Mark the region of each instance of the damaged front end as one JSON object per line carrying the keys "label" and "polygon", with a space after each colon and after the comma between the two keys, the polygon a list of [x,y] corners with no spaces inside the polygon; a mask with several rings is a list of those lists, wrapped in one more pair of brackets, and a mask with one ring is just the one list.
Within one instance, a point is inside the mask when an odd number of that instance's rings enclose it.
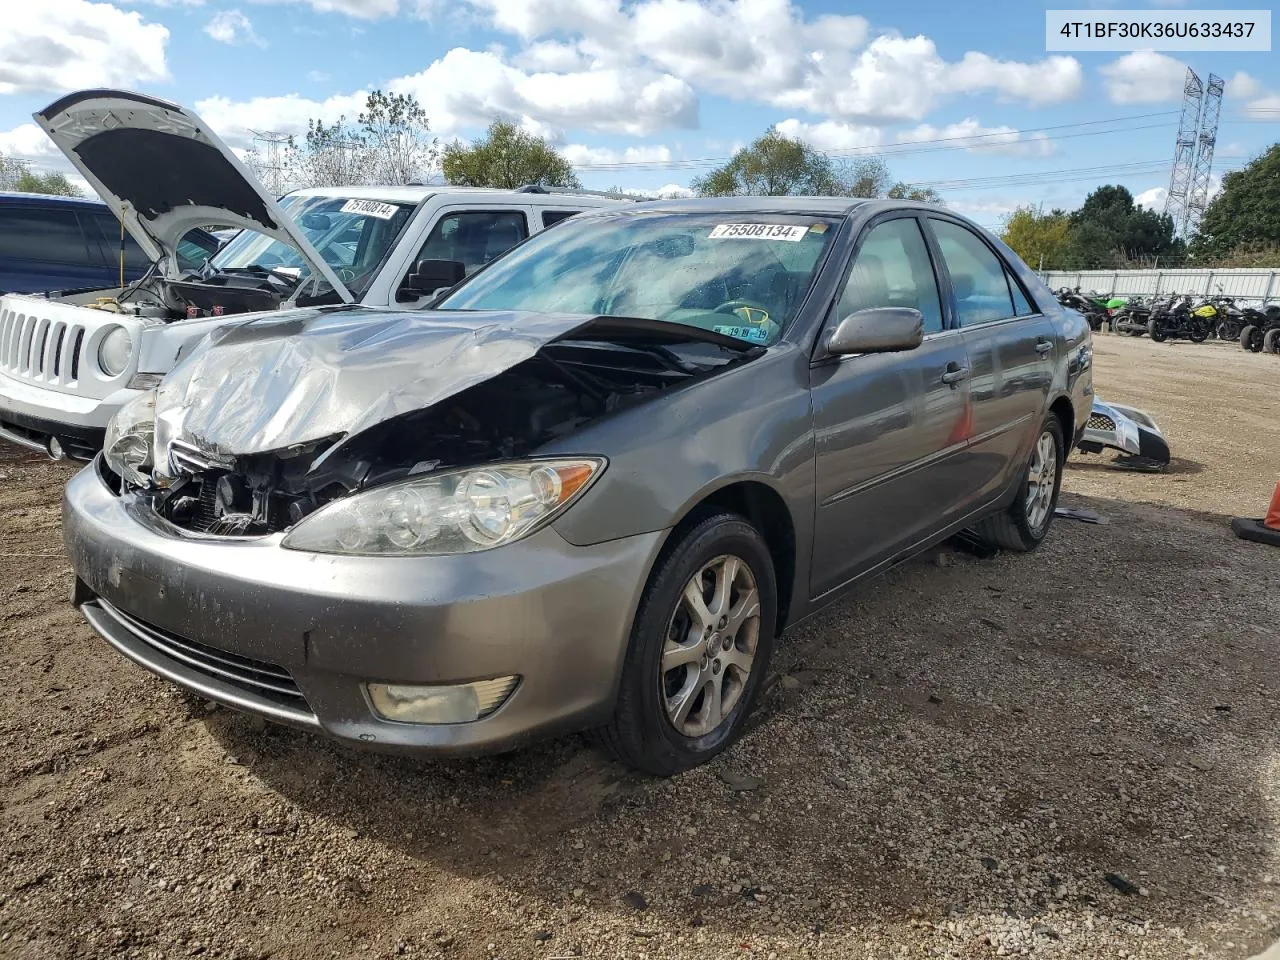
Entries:
{"label": "damaged front end", "polygon": [[1122,455],[1117,460],[1118,465],[1140,470],[1164,470],[1172,460],[1168,443],[1153,419],[1146,412],[1125,405],[1108,403],[1095,399],[1086,427],[1077,446],[1083,453],[1100,454],[1105,449],[1114,449]]}
{"label": "damaged front end", "polygon": [[401,313],[353,307],[278,314],[219,332],[173,372],[156,392],[132,402],[113,423],[103,459],[122,484],[148,498],[155,515],[189,535],[254,537],[289,530],[283,545],[326,553],[462,552],[506,543],[534,530],[582,494],[606,465],[600,456],[543,457],[539,450],[586,425],[749,360],[763,349],[717,333],[649,320],[497,312]]}

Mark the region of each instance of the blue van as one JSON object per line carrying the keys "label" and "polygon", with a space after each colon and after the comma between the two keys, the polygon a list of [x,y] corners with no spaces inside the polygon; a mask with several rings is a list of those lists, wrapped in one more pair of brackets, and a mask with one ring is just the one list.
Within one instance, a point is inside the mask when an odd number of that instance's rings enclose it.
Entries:
{"label": "blue van", "polygon": [[[0,192],[0,293],[30,293],[118,287],[120,281],[121,231],[120,223],[105,203],[93,200],[24,193]],[[219,247],[218,239],[203,230],[192,230],[179,243],[179,259],[182,270],[197,270]],[[123,242],[125,282],[140,278],[151,265],[142,250],[127,233]]]}

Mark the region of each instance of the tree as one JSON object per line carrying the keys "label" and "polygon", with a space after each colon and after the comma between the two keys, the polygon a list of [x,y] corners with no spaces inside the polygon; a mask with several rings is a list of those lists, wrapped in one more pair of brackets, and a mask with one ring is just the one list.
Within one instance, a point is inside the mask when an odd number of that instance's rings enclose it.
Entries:
{"label": "tree", "polygon": [[1235,252],[1280,244],[1280,142],[1239,170],[1227,173],[1223,179],[1222,189],[1208,206],[1200,223],[1199,234],[1192,242],[1192,252],[1198,256],[1219,257]]}
{"label": "tree", "polygon": [[700,196],[738,196],[831,195],[838,187],[835,170],[829,158],[798,139],[788,137],[771,128],[750,145],[736,152],[726,164],[691,182],[690,187]]}
{"label": "tree", "polygon": [[72,184],[66,175],[60,172],[48,172],[43,174],[32,172],[24,162],[10,158],[0,156],[0,190],[29,193],[78,197],[83,193]]}
{"label": "tree", "polygon": [[447,182],[454,185],[511,189],[530,184],[552,187],[580,188],[581,184],[569,162],[543,138],[535,136],[506,121],[499,120],[491,124],[484,136],[469,146],[456,141],[445,147],[442,160],[443,173]]}
{"label": "tree", "polygon": [[1064,211],[1055,209],[1046,214],[1041,208],[1025,206],[1016,209],[1006,217],[1001,238],[1026,263],[1034,269],[1057,269],[1064,266],[1069,243],[1069,217]]}
{"label": "tree", "polygon": [[1091,269],[1121,266],[1163,256],[1178,258],[1185,251],[1182,242],[1175,238],[1172,218],[1135,206],[1132,195],[1126,187],[1107,184],[1091,192],[1080,208],[1070,214],[1068,231],[1067,266],[1078,269]]}
{"label": "tree", "polygon": [[405,184],[423,179],[435,166],[439,158],[439,140],[430,136],[430,126],[425,111],[413,95],[400,93],[387,94],[375,89],[368,97],[365,110],[358,118],[370,173],[378,184]]}
{"label": "tree", "polygon": [[772,128],[747,147],[740,150],[724,165],[691,182],[692,191],[702,196],[771,196],[804,195],[907,199],[941,202],[940,196],[933,189],[913,187],[903,183],[894,184],[886,162],[876,155],[834,159],[798,139],[789,137]]}
{"label": "tree", "polygon": [[429,179],[439,160],[439,141],[430,135],[430,124],[423,108],[412,94],[388,93],[376,89],[366,97],[365,108],[352,123],[344,115],[329,123],[315,117],[307,121],[307,129],[300,141],[292,136],[274,145],[270,162],[255,148],[245,153],[244,162],[253,174],[278,195],[297,187],[384,184],[398,185]]}
{"label": "tree", "polygon": [[903,182],[897,182],[887,191],[886,196],[891,199],[902,199],[934,203],[942,203],[942,197],[933,187],[914,186]]}

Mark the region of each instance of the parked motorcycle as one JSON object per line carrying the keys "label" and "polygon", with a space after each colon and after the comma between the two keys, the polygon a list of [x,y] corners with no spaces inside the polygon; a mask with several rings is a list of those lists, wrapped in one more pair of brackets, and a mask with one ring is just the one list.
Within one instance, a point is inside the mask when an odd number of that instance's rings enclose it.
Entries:
{"label": "parked motorcycle", "polygon": [[1173,302],[1167,310],[1153,312],[1148,322],[1148,333],[1154,342],[1185,338],[1197,343],[1203,342],[1208,336],[1211,322],[1217,315],[1217,308],[1210,303],[1195,304],[1191,296],[1184,295]]}
{"label": "parked motorcycle", "polygon": [[1251,352],[1280,353],[1280,305],[1272,305],[1263,309],[1245,308],[1242,312],[1245,325],[1240,332],[1239,339],[1242,348]]}
{"label": "parked motorcycle", "polygon": [[1092,330],[1098,331],[1109,316],[1106,306],[1107,298],[1102,297],[1095,292],[1088,294],[1082,294],[1078,287],[1073,289],[1063,288],[1055,292],[1059,303],[1064,306],[1077,311],[1085,317]]}
{"label": "parked motorcycle", "polygon": [[1148,332],[1148,327],[1156,302],[1134,297],[1111,313],[1111,319],[1112,329],[1117,332],[1125,333],[1131,336],[1140,337]]}

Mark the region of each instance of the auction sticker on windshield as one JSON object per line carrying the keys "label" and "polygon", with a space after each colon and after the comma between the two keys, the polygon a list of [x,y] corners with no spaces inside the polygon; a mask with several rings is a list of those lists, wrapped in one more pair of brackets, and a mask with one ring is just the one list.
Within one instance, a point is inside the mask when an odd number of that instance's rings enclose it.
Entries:
{"label": "auction sticker on windshield", "polygon": [[758,239],[797,242],[803,239],[809,231],[808,225],[798,225],[755,223],[728,223],[716,225],[707,237],[711,239]]}
{"label": "auction sticker on windshield", "polygon": [[381,219],[391,219],[399,211],[395,205],[376,201],[352,199],[345,202],[341,209],[341,213],[351,213],[375,217]]}

